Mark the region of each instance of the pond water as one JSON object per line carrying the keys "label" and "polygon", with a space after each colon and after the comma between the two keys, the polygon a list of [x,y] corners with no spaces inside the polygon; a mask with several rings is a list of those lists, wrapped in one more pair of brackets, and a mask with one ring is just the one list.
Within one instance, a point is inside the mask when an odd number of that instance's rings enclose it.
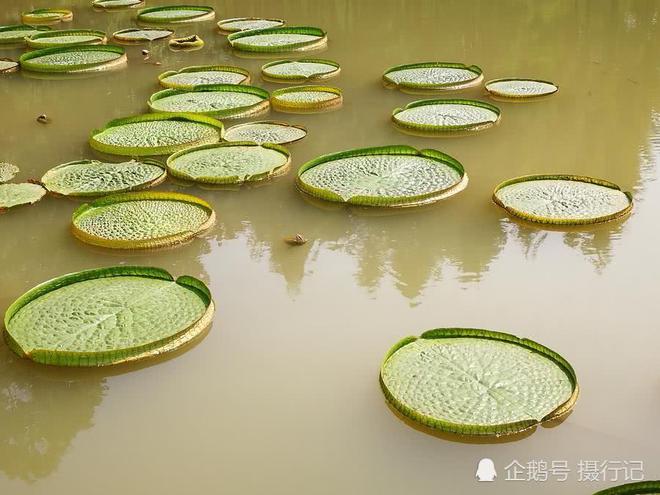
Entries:
{"label": "pond water", "polygon": [[[125,263],[152,265],[205,279],[215,296],[217,311],[211,331],[195,346],[166,359],[110,369],[66,370],[32,364],[0,346],[0,494],[116,493],[365,494],[416,493],[589,494],[614,482],[580,481],[579,462],[595,461],[613,466],[643,461],[646,479],[660,478],[660,389],[658,305],[660,184],[656,181],[660,152],[660,2],[651,0],[594,2],[420,1],[208,0],[218,17],[258,16],[284,18],[292,25],[317,25],[329,31],[328,49],[312,54],[339,61],[343,72],[329,83],[345,91],[341,110],[317,115],[270,114],[269,118],[307,126],[310,135],[290,147],[294,167],[288,175],[262,186],[235,191],[186,188],[169,183],[158,188],[191,192],[215,205],[218,224],[200,239],[177,249],[147,253],[116,253],[81,244],[69,233],[69,221],[76,202],[51,197],[0,216],[0,312],[31,286],[66,272]],[[379,365],[387,349],[402,337],[443,326],[490,328],[528,337],[557,350],[574,365],[583,391],[573,414],[557,428],[542,428],[519,441],[493,444],[461,443],[415,430],[395,416],[386,405],[377,381]],[[232,64],[251,70],[254,84],[272,91],[283,86],[260,80],[261,59],[235,57],[213,22],[182,26],[176,34],[199,34],[207,43],[202,51],[172,53],[162,40],[148,47],[160,66],[143,63],[139,47],[129,47],[127,68],[87,79],[39,80],[20,73],[0,78],[0,159],[20,166],[19,180],[39,177],[55,164],[94,156],[87,144],[88,133],[113,118],[145,112],[159,72],[196,64]],[[304,200],[294,187],[294,168],[321,154],[345,149],[398,143],[442,150],[462,161],[471,179],[465,191],[428,209],[376,216],[359,210],[321,208]],[[480,65],[487,79],[517,75],[552,80],[562,88],[553,98],[527,104],[501,103],[501,124],[478,135],[458,138],[424,138],[401,134],[389,121],[391,110],[419,98],[382,88],[380,74],[390,66],[429,59]],[[537,172],[566,172],[604,178],[633,193],[637,205],[626,221],[567,231],[544,230],[512,221],[489,200],[495,184],[510,177]],[[75,20],[61,27],[95,28],[109,33],[133,26],[134,11],[94,12],[88,0],[3,0],[0,24],[18,23],[22,11],[38,7],[73,7]],[[530,461],[564,462],[570,471],[566,481],[507,481],[505,467],[515,460],[526,467]],[[496,483],[476,483],[477,461],[492,457],[499,474]],[[282,239],[300,231],[310,242],[290,248]],[[458,93],[487,100],[481,87]],[[35,121],[43,112],[53,120],[46,126]],[[16,59],[19,49],[1,53]]]}

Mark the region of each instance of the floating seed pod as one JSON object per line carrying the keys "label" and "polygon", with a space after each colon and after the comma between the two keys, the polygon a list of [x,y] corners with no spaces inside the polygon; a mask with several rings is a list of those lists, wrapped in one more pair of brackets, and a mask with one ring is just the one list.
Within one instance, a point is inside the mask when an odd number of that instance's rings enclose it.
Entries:
{"label": "floating seed pod", "polygon": [[221,34],[229,35],[235,32],[250,30],[262,29],[283,26],[286,21],[279,19],[271,19],[255,17],[242,17],[236,18],[224,19],[218,22],[217,25]]}
{"label": "floating seed pod", "polygon": [[200,86],[216,84],[249,84],[250,80],[250,73],[246,70],[238,67],[230,66],[193,66],[174,71],[168,71],[157,76],[161,85],[167,88],[184,89],[193,89]]}
{"label": "floating seed pod", "polygon": [[4,74],[11,73],[18,71],[19,67],[19,63],[10,59],[6,58],[0,58],[0,74]]}
{"label": "floating seed pod", "polygon": [[19,171],[19,168],[12,164],[3,162],[0,162],[0,183],[8,182],[14,178]]}
{"label": "floating seed pod", "polygon": [[169,6],[162,6],[146,8],[138,11],[137,18],[138,22],[153,24],[178,24],[205,21],[214,19],[215,15],[215,11],[212,7],[204,6],[182,5],[171,5]]}
{"label": "floating seed pod", "polygon": [[40,181],[48,191],[56,195],[76,197],[97,196],[135,190],[144,189],[158,185],[166,179],[167,173],[165,168],[161,163],[154,160],[144,159],[118,163],[103,162],[95,160],[83,160],[70,162],[59,165],[47,171]]}
{"label": "floating seed pod", "polygon": [[175,38],[171,39],[168,43],[171,48],[177,50],[193,50],[202,48],[204,45],[204,41],[197,35],[193,35],[181,38]]}
{"label": "floating seed pod", "polygon": [[393,111],[392,118],[395,125],[404,130],[424,135],[441,135],[448,132],[469,131],[476,131],[486,129],[496,124],[500,118],[500,109],[492,105],[478,100],[456,99],[429,99],[427,100],[420,100],[410,103],[403,108],[398,108]]}
{"label": "floating seed pod", "polygon": [[118,10],[130,8],[135,8],[140,6],[144,4],[144,0],[92,0],[92,7],[97,9],[110,10]]}
{"label": "floating seed pod", "polygon": [[399,145],[357,149],[324,155],[304,164],[299,169],[296,184],[300,191],[314,197],[329,201],[365,206],[402,207],[417,206],[432,203],[456,194],[467,186],[468,178],[461,163],[445,154],[435,150],[420,150],[407,146]]}
{"label": "floating seed pod", "polygon": [[129,44],[136,44],[154,41],[170,37],[175,32],[167,29],[133,28],[128,29],[124,29],[113,33],[113,38],[119,42]]}
{"label": "floating seed pod", "polygon": [[124,49],[118,46],[110,45],[76,45],[46,48],[25,53],[19,59],[20,64],[23,69],[36,72],[75,73],[84,73],[104,71],[126,64],[127,58]]}
{"label": "floating seed pod", "polygon": [[34,34],[49,31],[53,28],[46,26],[35,26],[20,24],[18,25],[12,25],[0,26],[0,45],[4,45],[25,44],[25,38]]}
{"label": "floating seed pod", "polygon": [[201,85],[189,90],[171,89],[161,90],[150,97],[148,104],[152,111],[161,112],[185,112],[213,116],[224,119],[229,118],[242,118],[263,113],[269,109],[269,93],[261,88],[244,85],[218,84],[216,85]]}
{"label": "floating seed pod", "polygon": [[615,184],[600,179],[571,175],[530,175],[507,180],[496,187],[493,196],[493,201],[513,216],[532,222],[547,224],[572,225],[601,223],[623,217],[632,210],[633,200],[630,192],[624,192]]}
{"label": "floating seed pod", "polygon": [[505,99],[532,99],[550,95],[556,93],[560,88],[552,82],[539,80],[509,78],[507,79],[499,79],[488,81],[485,85],[486,90],[493,96]]}
{"label": "floating seed pod", "polygon": [[642,495],[647,494],[652,495],[656,495],[660,494],[660,480],[653,481],[645,481],[630,483],[610,488],[596,492],[594,495]]}
{"label": "floating seed pod", "polygon": [[197,197],[183,194],[164,192],[128,192],[104,197],[79,207],[74,213],[72,219],[72,232],[74,236],[86,243],[98,246],[116,249],[152,249],[173,246],[192,239],[208,229],[215,223],[215,213],[210,205]]}
{"label": "floating seed pod", "polygon": [[343,100],[341,90],[337,88],[324,86],[305,85],[280,89],[275,91],[271,95],[271,104],[273,108],[281,112],[298,113],[311,113],[322,112],[339,108],[342,104]]}
{"label": "floating seed pod", "polygon": [[32,204],[41,200],[46,193],[46,190],[41,186],[37,184],[27,183],[9,183],[7,184],[0,184],[0,211],[17,206]]}
{"label": "floating seed pod", "polygon": [[333,61],[324,59],[302,59],[300,60],[279,60],[267,63],[261,67],[261,71],[262,77],[266,80],[273,82],[292,83],[321,81],[327,79],[337,76],[340,72],[340,68],[339,64]]}
{"label": "floating seed pod", "polygon": [[72,30],[54,30],[43,32],[33,34],[26,38],[27,45],[33,48],[40,48],[57,47],[75,45],[94,45],[103,44],[107,42],[106,34],[101,31],[93,30],[76,29]]}
{"label": "floating seed pod", "polygon": [[276,121],[259,121],[257,122],[249,122],[233,126],[226,130],[224,138],[227,141],[250,141],[259,144],[269,143],[278,144],[289,144],[301,140],[308,134],[304,127]]}
{"label": "floating seed pod", "polygon": [[29,12],[24,12],[22,15],[22,22],[25,24],[53,24],[61,22],[68,22],[73,20],[73,15],[72,11],[65,9],[41,8],[43,9],[36,9]]}
{"label": "floating seed pod", "polygon": [[165,155],[193,146],[215,143],[221,140],[223,132],[223,125],[220,121],[206,116],[183,113],[176,114],[152,113],[117,119],[108,122],[104,128],[92,131],[89,141],[90,146],[100,152],[117,155],[132,156],[142,156]]}
{"label": "floating seed pod", "polygon": [[195,182],[211,184],[239,184],[264,180],[285,173],[290,163],[290,154],[285,148],[274,144],[259,144],[252,142],[233,142],[208,145],[183,150],[170,156],[167,161],[168,172],[174,177]]}
{"label": "floating seed pod", "polygon": [[298,233],[293,236],[287,237],[284,238],[284,241],[288,244],[294,246],[298,246],[306,244],[308,241],[302,234]]}
{"label": "floating seed pod", "polygon": [[579,393],[576,375],[570,364],[555,352],[535,342],[508,334],[486,330],[458,328],[440,328],[423,333],[420,337],[408,337],[395,344],[385,357],[380,373],[381,387],[389,403],[403,415],[422,425],[448,433],[473,436],[499,436],[515,434],[535,428],[539,424],[562,419],[572,410]]}
{"label": "floating seed pod", "polygon": [[6,340],[10,348],[19,356],[50,365],[90,367],[110,365],[150,358],[176,349],[199,337],[210,324],[214,313],[214,304],[210,293],[204,282],[189,276],[182,276],[175,280],[167,271],[154,267],[117,266],[83,271],[62,276],[38,285],[19,298],[8,308],[4,319]]}
{"label": "floating seed pod", "polygon": [[327,43],[327,37],[326,32],[316,27],[279,27],[256,30],[242,31],[231,34],[227,37],[231,46],[235,49],[241,51],[268,53],[280,53],[312,50],[324,47]]}
{"label": "floating seed pod", "polygon": [[474,65],[469,66],[459,63],[428,62],[400,65],[387,69],[383,75],[383,85],[389,89],[399,89],[405,92],[433,92],[462,89],[478,85],[483,79],[482,69]]}

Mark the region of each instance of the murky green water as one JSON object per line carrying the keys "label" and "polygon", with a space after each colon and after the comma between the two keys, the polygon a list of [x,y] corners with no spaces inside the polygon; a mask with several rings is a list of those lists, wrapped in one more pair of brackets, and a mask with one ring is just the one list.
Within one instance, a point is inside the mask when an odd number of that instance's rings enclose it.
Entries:
{"label": "murky green water", "polygon": [[[308,126],[309,137],[290,147],[295,167],[320,154],[356,147],[396,144],[438,148],[461,160],[470,176],[470,186],[458,196],[422,211],[381,217],[343,209],[322,209],[305,201],[293,187],[293,173],[263,187],[234,191],[185,189],[211,202],[219,213],[217,226],[203,238],[174,250],[145,254],[114,253],[79,244],[67,230],[75,202],[53,198],[0,216],[0,311],[33,285],[66,272],[121,263],[150,264],[205,279],[215,295],[218,311],[211,331],[198,345],[174,357],[140,367],[96,370],[62,370],[21,361],[0,345],[0,494],[118,493],[361,494],[429,493],[586,494],[615,483],[579,481],[579,461],[643,462],[646,478],[660,478],[660,388],[658,312],[660,186],[656,181],[660,150],[660,1],[523,2],[513,1],[210,1],[221,18],[254,15],[285,18],[291,24],[319,25],[329,31],[329,47],[319,54],[342,64],[342,75],[331,82],[345,90],[342,110],[320,115],[270,114],[272,118]],[[386,407],[376,378],[383,354],[398,338],[438,326],[469,326],[499,329],[536,339],[561,353],[575,365],[583,390],[574,413],[559,428],[543,429],[518,442],[481,445],[454,442],[424,434],[403,423]],[[160,71],[196,64],[236,64],[252,70],[254,83],[270,90],[283,86],[263,82],[258,75],[262,61],[235,57],[211,22],[181,28],[177,34],[200,34],[207,44],[202,51],[173,54],[162,41],[149,48],[162,66],[144,64],[138,47],[129,47],[129,67],[103,76],[74,80],[40,80],[17,74],[0,78],[0,159],[20,166],[19,180],[38,177],[55,164],[94,156],[86,143],[89,132],[109,119],[144,112]],[[502,123],[478,136],[450,139],[417,138],[399,133],[388,121],[391,110],[416,98],[382,88],[379,77],[388,66],[423,60],[458,61],[481,66],[487,78],[525,76],[552,79],[562,90],[549,100],[527,104],[501,103]],[[571,172],[609,179],[634,193],[637,208],[627,221],[567,232],[541,230],[511,221],[489,201],[493,187],[504,178],[536,172]],[[75,18],[68,26],[113,31],[133,26],[134,11],[94,13],[87,0],[2,1],[0,24],[17,23],[23,10],[47,6],[73,6]],[[526,466],[530,461],[567,461],[567,481],[507,481],[505,467],[515,460]],[[476,483],[474,476],[480,458],[492,457],[500,475],[495,483]],[[294,249],[281,239],[300,231],[311,241]],[[34,121],[43,112],[53,119],[48,126]],[[482,89],[471,89],[460,95],[484,97]]]}

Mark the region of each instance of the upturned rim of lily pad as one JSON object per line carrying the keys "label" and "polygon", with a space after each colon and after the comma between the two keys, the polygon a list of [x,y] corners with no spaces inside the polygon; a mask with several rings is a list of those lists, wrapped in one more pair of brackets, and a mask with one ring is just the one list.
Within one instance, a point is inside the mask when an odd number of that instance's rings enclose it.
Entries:
{"label": "upturned rim of lily pad", "polygon": [[[298,190],[312,197],[331,202],[355,206],[398,208],[414,207],[431,204],[454,195],[466,188],[469,180],[464,168],[460,162],[449,155],[434,149],[426,149],[420,150],[407,145],[389,145],[385,146],[361,148],[332,153],[320,156],[303,164],[298,170],[296,177],[296,185]],[[319,165],[337,160],[371,155],[392,155],[424,157],[451,167],[459,173],[461,180],[447,188],[428,193],[410,196],[384,197],[356,196],[346,199],[332,191],[314,186],[307,183],[302,179],[303,174],[310,169]]]}
{"label": "upturned rim of lily pad", "polygon": [[169,83],[164,80],[167,78],[179,74],[201,72],[211,71],[220,72],[229,72],[242,75],[246,78],[238,84],[241,85],[249,85],[251,80],[251,76],[249,71],[240,67],[235,66],[217,65],[201,65],[199,66],[190,66],[175,70],[170,70],[162,73],[158,76],[158,80],[161,86],[172,89],[190,90],[200,86],[204,86],[207,84],[191,85]]}
{"label": "upturned rim of lily pad", "polygon": [[[66,45],[56,47],[44,48],[28,52],[20,56],[19,63],[23,69],[36,72],[57,73],[67,73],[71,74],[75,73],[96,72],[107,70],[126,64],[127,58],[124,48],[114,45]],[[77,51],[102,51],[115,53],[119,56],[114,59],[99,63],[82,63],[67,65],[57,66],[50,64],[31,63],[31,60],[35,58],[48,55],[62,53],[75,52]]]}
{"label": "upturned rim of lily pad", "polygon": [[[149,7],[139,10],[136,17],[137,21],[146,24],[181,24],[211,20],[215,18],[215,12],[214,8],[210,6],[194,5],[169,5],[165,6],[159,6]],[[144,15],[154,12],[167,11],[170,10],[180,10],[203,11],[206,13],[191,17],[164,18],[162,19],[144,19]]]}
{"label": "upturned rim of lily pad", "polygon": [[[625,217],[632,211],[634,204],[633,198],[630,192],[621,190],[620,186],[614,183],[601,179],[585,176],[566,174],[534,174],[521,176],[506,180],[497,185],[494,190],[492,195],[492,199],[495,204],[505,210],[510,215],[531,222],[539,224],[572,225],[587,225],[607,222]],[[531,214],[504,204],[497,196],[498,191],[507,186],[518,183],[544,180],[561,180],[581,182],[592,184],[620,191],[629,199],[629,206],[618,212],[612,214],[596,217],[577,219],[559,219],[543,217]]]}
{"label": "upturned rim of lily pad", "polygon": [[[210,204],[200,198],[186,194],[172,192],[150,191],[139,191],[114,194],[97,199],[90,203],[85,203],[74,211],[71,222],[71,230],[74,236],[85,243],[97,246],[114,249],[129,249],[133,250],[144,249],[156,249],[174,246],[188,241],[198,236],[213,226],[216,220],[216,213]],[[205,210],[209,217],[196,231],[182,231],[176,234],[155,238],[137,240],[119,239],[110,239],[91,234],[81,229],[77,225],[78,220],[93,211],[120,203],[138,201],[176,201],[191,204]]]}
{"label": "upturned rim of lily pad", "polygon": [[[0,32],[13,31],[32,31],[47,32],[53,29],[50,26],[42,25],[15,24],[11,25],[0,26]],[[26,44],[25,36],[19,38],[13,39],[0,39],[0,45],[4,45],[9,46]]]}
{"label": "upturned rim of lily pad", "polygon": [[[22,22],[25,24],[55,24],[61,22],[68,22],[73,20],[73,13],[70,9],[54,8],[40,8],[27,12],[23,12],[21,16]],[[40,14],[53,14],[48,17],[37,15]]]}
{"label": "upturned rim of lily pad", "polygon": [[[396,126],[404,130],[407,130],[426,135],[444,135],[464,131],[478,131],[487,129],[495,125],[500,121],[501,113],[499,108],[489,103],[480,100],[468,99],[424,99],[411,102],[402,108],[395,108],[392,113],[392,120]],[[421,124],[402,121],[396,118],[398,114],[408,109],[431,105],[440,105],[442,104],[453,104],[474,106],[489,110],[496,114],[497,117],[495,121],[476,122],[471,124],[448,126],[428,124]]]}
{"label": "upturned rim of lily pad", "polygon": [[[181,347],[200,336],[211,323],[215,309],[211,293],[205,283],[195,277],[184,275],[176,279],[166,270],[154,267],[122,265],[118,266],[80,271],[53,278],[34,287],[22,295],[9,306],[4,317],[4,337],[9,347],[20,356],[43,364],[84,367],[114,365],[154,357]],[[35,349],[27,353],[13,337],[9,330],[10,322],[19,310],[31,302],[53,291],[77,283],[102,278],[125,277],[142,277],[173,282],[190,291],[199,297],[206,307],[206,311],[189,327],[160,340],[134,348],[96,352],[53,351],[42,349]]]}
{"label": "upturned rim of lily pad", "polygon": [[[271,105],[275,110],[286,112],[320,112],[339,108],[343,103],[343,97],[342,90],[335,87],[316,85],[303,85],[278,89],[272,92],[270,96]],[[307,92],[305,91],[329,93],[335,95],[332,99],[319,102],[290,102],[282,101],[279,97],[284,94],[289,94],[299,92]]]}
{"label": "upturned rim of lily pad", "polygon": [[[467,65],[462,63],[446,62],[421,62],[393,66],[385,70],[382,77],[383,85],[388,89],[398,89],[404,92],[415,92],[419,91],[428,92],[436,92],[465,89],[479,85],[483,80],[483,71],[478,65]],[[394,81],[387,75],[393,72],[409,69],[415,69],[417,68],[442,68],[461,69],[469,71],[475,74],[475,78],[457,83],[443,83],[445,84],[431,83],[399,82]]]}
{"label": "upturned rim of lily pad", "polygon": [[92,7],[96,9],[102,10],[106,10],[110,11],[117,10],[132,9],[140,7],[144,5],[145,0],[132,0],[135,2],[128,5],[103,5],[107,2],[112,0],[92,0]]}
{"label": "upturned rim of lily pad", "polygon": [[[44,48],[66,46],[95,45],[104,44],[107,42],[107,37],[105,32],[99,30],[85,29],[73,29],[69,30],[53,30],[42,32],[26,37],[26,42],[29,47],[34,48]],[[75,36],[77,35],[88,35],[96,37],[91,41],[80,41],[68,43],[49,43],[48,39],[53,37],[70,36]]]}
{"label": "upturned rim of lily pad", "polygon": [[[280,143],[271,143],[280,145],[291,144],[299,141],[303,139],[307,136],[308,132],[307,128],[301,125],[288,123],[289,122],[270,120],[265,120],[263,121],[254,121],[237,124],[226,129],[225,134],[225,140],[227,134],[234,130],[241,129],[239,128],[249,127],[262,124],[265,125],[275,125],[285,127],[298,129],[304,132],[304,135],[298,138],[293,140]],[[238,141],[233,141],[227,140],[230,142],[236,142]]]}
{"label": "upturned rim of lily pad", "polygon": [[[341,71],[340,64],[334,61],[326,59],[315,59],[308,58],[304,59],[295,59],[277,60],[264,64],[261,68],[261,75],[264,80],[272,82],[288,83],[309,82],[321,81],[335,77],[339,75]],[[315,73],[307,76],[303,75],[298,75],[290,76],[286,75],[270,74],[266,72],[268,68],[275,66],[294,62],[299,63],[314,63],[325,64],[336,68],[335,70],[328,72]]]}
{"label": "upturned rim of lily pad", "polygon": [[[264,53],[282,53],[311,50],[323,47],[327,44],[327,32],[317,27],[305,26],[283,26],[281,27],[267,28],[255,30],[248,30],[236,32],[227,36],[228,41],[233,48],[240,51]],[[261,35],[263,34],[303,34],[317,37],[319,39],[290,43],[285,45],[275,46],[260,46],[241,43],[240,39],[249,36]]]}
{"label": "upturned rim of lily pad", "polygon": [[[419,337],[413,336],[405,337],[395,344],[387,353],[381,364],[379,378],[381,388],[388,402],[404,416],[424,426],[447,433],[470,436],[489,437],[498,437],[518,434],[535,428],[540,425],[552,422],[559,422],[570,414],[578,398],[580,390],[575,372],[573,368],[568,361],[556,352],[534,341],[506,333],[489,330],[469,328],[438,328],[422,333]],[[551,361],[563,371],[571,382],[573,389],[571,396],[565,401],[539,421],[533,419],[495,425],[463,424],[450,422],[421,413],[397,400],[384,383],[383,376],[384,367],[388,360],[399,350],[409,344],[422,339],[448,339],[451,338],[467,338],[493,340],[519,346],[530,351],[538,354]]]}
{"label": "upturned rim of lily pad", "polygon": [[[223,24],[228,24],[232,22],[249,21],[265,21],[276,22],[281,23],[277,26],[271,26],[274,27],[283,27],[286,23],[283,19],[275,18],[253,17],[237,17],[231,18],[223,19],[217,22],[217,26],[220,33],[224,35],[229,35],[238,32],[247,31],[245,30],[229,30],[222,27]],[[246,29],[249,30],[255,30],[253,29]]]}
{"label": "upturned rim of lily pad", "polygon": [[637,482],[629,483],[613,487],[598,491],[593,495],[632,495],[655,494],[660,493],[660,480],[648,480]]}
{"label": "upturned rim of lily pad", "polygon": [[[138,27],[136,28],[128,28],[113,32],[113,39],[124,44],[135,45],[170,38],[174,33],[174,31],[165,27],[161,28]],[[152,39],[146,38],[138,38],[122,37],[123,34],[131,32],[139,32],[141,31],[165,31],[169,33]]]}
{"label": "upturned rim of lily pad", "polygon": [[[554,94],[559,91],[559,86],[553,82],[545,80],[528,78],[499,78],[487,81],[484,86],[487,92],[492,96],[506,100],[529,100],[540,99]],[[503,82],[509,82],[513,81],[521,81],[547,84],[556,88],[552,91],[540,94],[529,95],[505,93],[493,89],[489,87],[496,83]]]}

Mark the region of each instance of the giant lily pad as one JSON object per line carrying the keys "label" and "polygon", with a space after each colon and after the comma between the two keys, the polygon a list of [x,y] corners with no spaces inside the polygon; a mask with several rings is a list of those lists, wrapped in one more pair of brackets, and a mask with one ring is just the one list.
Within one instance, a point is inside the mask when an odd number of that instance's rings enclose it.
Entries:
{"label": "giant lily pad", "polygon": [[190,240],[212,226],[215,221],[215,214],[211,206],[202,200],[191,195],[163,192],[132,192],[103,197],[89,204],[84,204],[74,212],[72,220],[72,231],[75,236],[86,243],[104,247],[119,249],[150,249],[171,246]]}
{"label": "giant lily pad", "polygon": [[92,132],[89,142],[91,147],[101,152],[118,155],[133,156],[166,155],[193,146],[218,142],[222,138],[223,126],[221,122],[212,118],[200,115],[153,113],[112,120],[103,128]]}
{"label": "giant lily pad", "polygon": [[33,48],[44,48],[68,45],[93,45],[105,43],[107,40],[105,33],[101,31],[93,30],[76,29],[72,30],[57,30],[35,33],[26,38],[27,45]]}
{"label": "giant lily pad", "polygon": [[510,78],[506,79],[499,79],[488,81],[485,85],[486,90],[495,97],[517,99],[525,99],[536,98],[549,95],[556,93],[559,89],[554,83],[547,81],[528,79],[523,79]]}
{"label": "giant lily pad", "polygon": [[407,146],[386,146],[358,149],[325,155],[304,164],[298,171],[297,186],[303,192],[315,197],[330,201],[366,206],[383,206],[400,207],[415,206],[435,202],[457,193],[466,187],[468,178],[461,164],[453,158],[436,150],[420,150]]}
{"label": "giant lily pad", "polygon": [[300,113],[321,112],[335,109],[341,106],[343,101],[341,90],[337,88],[324,86],[305,85],[280,89],[273,92],[271,96],[271,103],[274,109],[284,112]]}
{"label": "giant lily pad", "polygon": [[240,118],[262,113],[269,108],[269,93],[263,89],[251,86],[228,84],[218,84],[216,85],[201,85],[189,90],[173,89],[167,89],[155,93],[150,97],[148,104],[152,111],[163,112],[186,112],[214,116],[220,118]]}
{"label": "giant lily pad", "polygon": [[228,40],[231,46],[239,51],[258,52],[268,52],[272,53],[302,51],[310,50],[324,47],[327,43],[327,36],[324,30],[313,27],[277,27],[257,30],[240,31],[229,35]]}
{"label": "giant lily pad", "polygon": [[283,26],[286,21],[279,19],[271,19],[255,17],[241,17],[239,18],[234,18],[224,19],[218,22],[217,25],[222,34],[230,34],[236,32],[248,30],[262,29]]}
{"label": "giant lily pad", "polygon": [[34,34],[48,31],[53,29],[47,26],[35,26],[20,24],[18,25],[12,25],[0,26],[0,45],[6,45],[21,44],[25,43],[25,38]]}
{"label": "giant lily pad", "polygon": [[177,349],[200,335],[212,320],[214,305],[209,290],[203,282],[190,276],[182,276],[175,280],[167,271],[151,267],[118,266],[89,270],[65,275],[38,285],[19,298],[8,309],[4,318],[6,340],[13,351],[19,355],[40,363],[67,366],[104,366],[152,357]]}
{"label": "giant lily pad", "polygon": [[19,60],[21,67],[27,70],[39,72],[76,73],[95,72],[106,70],[125,64],[127,60],[125,52],[123,48],[111,45],[76,45],[72,46],[53,47],[36,50],[23,54]]}
{"label": "giant lily pad", "polygon": [[177,24],[204,21],[213,19],[216,16],[213,7],[186,5],[171,5],[169,6],[160,6],[141,9],[137,15],[137,20],[144,23],[163,24]]}
{"label": "giant lily pad", "polygon": [[304,127],[276,121],[260,121],[258,122],[249,122],[233,126],[226,130],[224,138],[227,141],[249,141],[261,144],[265,143],[282,144],[292,143],[301,140],[308,134]]}
{"label": "giant lily pad", "polygon": [[113,33],[113,38],[122,43],[135,44],[154,41],[170,37],[175,32],[167,29],[145,28],[127,28]]}
{"label": "giant lily pad", "polygon": [[130,8],[135,8],[143,4],[145,0],[93,0],[92,5],[94,8],[108,10],[116,10]]}
{"label": "giant lily pad", "polygon": [[633,202],[631,194],[623,191],[615,184],[599,179],[570,175],[529,175],[508,180],[498,185],[493,193],[493,201],[514,216],[537,223],[571,225],[599,223],[616,219],[628,214],[632,210]]}
{"label": "giant lily pad", "polygon": [[324,59],[303,59],[299,60],[279,60],[267,63],[261,67],[262,78],[274,82],[292,83],[301,82],[310,82],[322,80],[337,76],[340,72],[340,68],[339,64],[333,61]]}
{"label": "giant lily pad", "polygon": [[463,89],[479,84],[483,79],[482,70],[476,66],[468,66],[460,63],[428,62],[395,66],[387,69],[383,75],[383,82],[386,88],[394,88],[409,92],[424,92]]}
{"label": "giant lily pad", "polygon": [[381,367],[380,380],[383,391],[390,404],[405,416],[425,426],[450,433],[480,436],[495,436],[515,434],[533,428],[542,423],[559,420],[569,413],[577,399],[579,390],[575,373],[569,363],[555,352],[535,342],[508,334],[484,330],[456,328],[442,328],[426,332],[419,337],[409,337],[400,341],[388,352]]}
{"label": "giant lily pad", "polygon": [[38,184],[26,183],[10,184],[0,184],[0,211],[17,206],[32,204],[40,200],[46,194],[46,190]]}
{"label": "giant lily pad", "polygon": [[245,182],[252,182],[266,179],[285,172],[290,162],[290,154],[286,149],[278,145],[268,143],[262,145],[252,142],[232,142],[204,146],[184,150],[170,156],[167,161],[168,170],[171,176],[197,182],[215,184],[239,184]]}
{"label": "giant lily pad", "polygon": [[67,9],[42,8],[40,9],[36,9],[29,12],[24,12],[22,15],[22,22],[25,24],[53,24],[61,22],[67,22],[73,20],[73,13]]}
{"label": "giant lily pad", "polygon": [[19,172],[19,168],[12,164],[3,162],[0,162],[0,183],[7,182],[15,177],[15,175]]}
{"label": "giant lily pad", "polygon": [[610,488],[596,492],[594,495],[660,495],[660,480],[656,480],[652,481],[645,481],[630,483]]}
{"label": "giant lily pad", "polygon": [[191,66],[175,71],[168,71],[157,76],[161,85],[168,88],[183,89],[193,89],[199,86],[218,84],[249,84],[250,80],[250,73],[246,70],[238,67],[230,66]]}
{"label": "giant lily pad", "polygon": [[75,161],[56,166],[45,173],[41,180],[44,187],[54,194],[65,196],[96,196],[140,189],[154,186],[164,181],[167,175],[164,166],[155,160],[144,159],[118,163],[111,163],[94,160],[85,160]]}
{"label": "giant lily pad", "polygon": [[475,131],[489,128],[499,121],[500,111],[497,107],[478,100],[454,99],[429,99],[415,101],[403,108],[398,108],[393,111],[392,119],[396,126],[405,130],[422,134],[433,135],[459,131]]}

